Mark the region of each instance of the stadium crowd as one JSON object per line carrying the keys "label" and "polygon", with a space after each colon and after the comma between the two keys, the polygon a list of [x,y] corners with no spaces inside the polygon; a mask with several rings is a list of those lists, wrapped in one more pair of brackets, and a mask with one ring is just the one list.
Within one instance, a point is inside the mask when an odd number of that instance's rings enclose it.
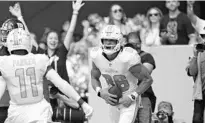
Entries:
{"label": "stadium crowd", "polygon": [[[164,13],[158,8],[154,6],[147,10],[147,13],[143,14],[137,14],[132,18],[127,18],[126,13],[120,5],[114,3],[110,8],[108,17],[103,17],[96,13],[92,13],[80,23],[83,27],[83,34],[75,34],[74,31],[77,21],[77,17],[80,10],[84,5],[81,0],[77,0],[77,2],[73,3],[73,14],[71,20],[66,21],[62,26],[62,31],[59,33],[48,27],[44,28],[44,33],[38,39],[34,33],[30,32],[32,39],[33,48],[32,51],[36,53],[46,53],[52,61],[53,68],[57,71],[62,78],[69,82],[84,100],[87,101],[89,96],[88,89],[88,85],[90,80],[89,59],[88,49],[94,47],[101,45],[100,38],[101,30],[107,25],[115,25],[120,28],[121,32],[123,35],[123,45],[135,49],[139,54],[143,64],[148,70],[151,76],[152,71],[156,69],[155,61],[152,55],[141,50],[142,46],[151,47],[166,45],[191,45],[203,42],[205,35],[205,21],[196,16],[193,11],[194,1],[187,1],[187,14],[179,10],[180,2],[176,0],[166,0],[165,5],[168,10],[168,13]],[[45,90],[48,90],[46,98],[50,102],[53,109],[53,121],[65,123],[83,123],[87,122],[82,110],[77,102],[67,97],[53,85],[48,82]],[[143,108],[138,113],[137,123],[183,123],[183,121],[178,121],[173,119],[173,109],[171,102],[162,101],[158,106],[157,114],[155,110],[157,96],[151,86],[142,96],[142,102]],[[14,16],[14,20],[19,21],[26,25],[23,19],[20,3],[16,3],[9,8],[10,13]],[[0,121],[4,121],[7,115],[9,95],[5,93],[0,102],[0,112],[5,112],[0,114]],[[197,120],[202,119],[203,115],[197,119],[196,113],[194,116],[193,123],[203,123]],[[0,54],[3,54],[4,43],[1,42],[1,49]],[[3,24],[8,24],[9,26],[9,21]],[[204,29],[201,29],[203,25]]]}

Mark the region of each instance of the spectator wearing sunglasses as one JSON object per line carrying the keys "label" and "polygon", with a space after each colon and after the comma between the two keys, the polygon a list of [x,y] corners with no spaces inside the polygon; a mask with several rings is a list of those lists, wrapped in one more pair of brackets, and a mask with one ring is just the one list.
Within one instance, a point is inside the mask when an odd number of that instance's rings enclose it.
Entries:
{"label": "spectator wearing sunglasses", "polygon": [[127,25],[126,26],[127,19],[124,11],[121,6],[117,4],[113,4],[110,9],[109,18],[109,22],[107,23],[116,25],[121,29],[122,33],[124,36],[131,32],[131,28]]}
{"label": "spectator wearing sunglasses", "polygon": [[162,15],[162,13],[160,9],[156,7],[153,7],[148,10],[146,15],[147,17],[148,24],[147,28],[142,29],[141,33],[142,39],[142,41],[145,45],[150,46],[157,46],[161,45],[159,34],[160,32],[159,26],[160,28],[160,22]]}
{"label": "spectator wearing sunglasses", "polygon": [[203,33],[205,29],[205,20],[198,17],[194,12],[194,7],[193,9],[195,2],[194,0],[187,0],[187,14],[190,19],[192,23],[192,24],[194,27],[196,31],[198,39],[198,43],[199,42],[203,41],[204,42],[205,37],[205,33],[204,35]]}
{"label": "spectator wearing sunglasses", "polygon": [[176,0],[166,0],[166,7],[168,10],[169,11],[168,14],[163,17],[160,24],[160,30],[161,42],[166,45],[183,45],[195,43],[196,39],[195,31],[192,25],[190,20],[187,15],[179,10],[178,8],[180,5],[180,1]]}

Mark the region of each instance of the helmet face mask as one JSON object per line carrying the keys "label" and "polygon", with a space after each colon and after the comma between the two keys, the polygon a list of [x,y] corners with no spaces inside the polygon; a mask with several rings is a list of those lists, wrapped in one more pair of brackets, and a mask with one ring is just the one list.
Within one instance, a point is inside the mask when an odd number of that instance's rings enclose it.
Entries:
{"label": "helmet face mask", "polygon": [[104,28],[103,29],[100,36],[101,41],[100,45],[101,43],[101,47],[104,53],[108,55],[111,55],[116,52],[119,51],[122,44],[121,40],[122,38],[121,30],[116,26],[114,25],[108,25]]}
{"label": "helmet face mask", "polygon": [[25,29],[25,28],[22,22],[16,19],[9,19],[7,20],[3,23],[1,29],[0,27],[1,36],[1,40],[4,44],[6,42],[7,38],[7,36],[11,30],[12,32],[13,29],[20,28]]}
{"label": "helmet face mask", "polygon": [[108,39],[101,39],[102,47],[104,53],[108,55],[110,55],[118,51],[119,51],[120,47],[119,42],[118,40]]}

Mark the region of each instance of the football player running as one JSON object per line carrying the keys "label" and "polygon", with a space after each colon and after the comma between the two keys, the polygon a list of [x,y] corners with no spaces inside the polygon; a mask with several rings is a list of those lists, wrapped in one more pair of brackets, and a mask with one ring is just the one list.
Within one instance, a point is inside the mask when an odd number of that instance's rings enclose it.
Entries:
{"label": "football player running", "polygon": [[43,78],[45,77],[53,83],[57,87],[67,96],[73,98],[81,106],[85,113],[86,117],[90,118],[93,112],[93,108],[86,103],[78,94],[71,85],[60,77],[49,65],[49,59],[46,55],[42,54],[34,54],[30,53],[31,49],[31,45],[29,33],[24,30],[19,28],[20,29],[15,29],[11,31],[8,35],[6,43],[8,50],[10,54],[9,56],[1,56],[0,59],[0,98],[1,98],[7,86],[11,100],[10,101],[10,105],[8,111],[8,116],[5,122],[6,123],[44,123],[51,122],[52,110],[50,104],[44,99],[43,90]]}
{"label": "football player running", "polygon": [[[90,56],[92,61],[91,78],[92,87],[96,91],[98,96],[99,96],[103,99],[109,104],[116,107],[119,112],[119,116],[118,123],[133,123],[136,118],[137,112],[140,106],[140,95],[148,89],[151,85],[153,81],[151,76],[150,76],[148,71],[141,63],[140,57],[137,52],[133,49],[129,47],[122,47],[122,35],[120,30],[117,26],[113,25],[107,25],[102,29],[100,37],[101,42],[101,46],[99,47],[92,48],[90,52]],[[109,93],[109,88],[115,85],[118,86],[122,92],[122,97],[118,100],[116,95]],[[102,88],[100,80],[101,75],[107,81],[108,87],[106,88]],[[139,80],[142,82],[138,85]]]}

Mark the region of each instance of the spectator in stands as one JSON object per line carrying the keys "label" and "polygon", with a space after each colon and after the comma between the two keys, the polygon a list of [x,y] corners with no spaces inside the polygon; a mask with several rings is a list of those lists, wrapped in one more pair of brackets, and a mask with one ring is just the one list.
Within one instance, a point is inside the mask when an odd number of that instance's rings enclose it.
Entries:
{"label": "spectator in stands", "polygon": [[112,24],[116,25],[120,28],[123,35],[125,36],[129,34],[132,30],[130,29],[132,28],[127,25],[126,24],[127,20],[126,15],[123,9],[120,5],[116,4],[113,4],[110,9],[109,17],[109,21],[108,24]]}
{"label": "spectator in stands", "polygon": [[[205,57],[205,53],[203,49],[204,48],[200,49],[197,50],[196,46],[194,46],[193,51],[194,51],[194,55],[190,60],[186,70],[187,70],[188,76],[189,76],[193,77],[194,83],[193,94],[194,106],[193,119],[193,123],[203,123],[204,121],[204,114],[205,106],[204,108],[205,100],[205,70],[204,72],[205,66],[205,62],[204,64]],[[200,34],[202,39],[201,42],[204,42],[202,43],[204,46],[205,38],[205,29],[204,29],[202,30],[201,30],[199,34]]]}
{"label": "spectator in stands", "polygon": [[133,16],[135,17],[132,18],[128,18],[128,20],[127,25],[131,27],[132,32],[136,32],[139,31],[144,28],[143,26],[143,22],[144,22],[146,17],[145,16],[144,14],[139,14],[139,13]]}
{"label": "spectator in stands", "polygon": [[185,13],[181,12],[178,8],[180,5],[180,1],[176,0],[166,0],[166,7],[169,11],[169,13],[162,18],[160,25],[160,32],[161,40],[162,44],[171,45],[182,45],[191,44],[195,43],[196,40],[195,31],[192,25],[190,20]]}
{"label": "spectator in stands", "polygon": [[84,26],[83,32],[83,36],[82,40],[84,40],[90,48],[91,47],[98,46],[100,44],[99,40],[100,42],[99,37],[99,33],[102,28],[105,24],[105,22],[103,18],[98,14],[97,13],[93,13],[88,16],[88,20],[83,20],[82,23],[83,28]]}
{"label": "spectator in stands", "polygon": [[[42,39],[45,39],[46,44],[47,48],[45,53],[47,54],[50,59],[51,65],[58,73],[63,79],[69,82],[69,79],[68,74],[66,68],[66,62],[68,51],[70,50],[70,46],[72,42],[73,33],[76,26],[78,12],[83,5],[82,0],[78,0],[74,3],[73,4],[73,14],[70,23],[70,25],[65,36],[64,40],[61,45],[59,41],[59,36],[57,32],[56,31],[47,29],[46,33],[43,35],[46,36]],[[66,116],[64,122],[68,122],[70,119],[68,118],[70,118],[68,114],[72,105],[71,106],[70,103],[72,100],[71,100],[60,92],[59,91],[57,88],[52,85],[51,84],[51,89],[50,91],[52,99],[50,101],[53,108],[54,113],[53,117],[53,121],[56,121],[56,116],[60,117],[62,117],[58,115]],[[64,107],[66,107],[66,112],[63,111],[65,110],[59,110],[57,113],[56,110],[60,109],[64,109]],[[49,89],[44,89],[47,90]],[[47,93],[49,92],[44,92]],[[57,97],[57,101],[56,99]]]}
{"label": "spectator in stands", "polygon": [[143,44],[147,46],[157,46],[161,45],[159,34],[160,32],[160,21],[162,17],[163,16],[161,11],[160,9],[156,7],[153,7],[148,10],[146,15],[148,23],[148,27],[147,28],[143,28],[141,31],[141,35]]}
{"label": "spectator in stands", "polygon": [[[154,112],[155,105],[156,101],[156,98],[154,93],[152,89],[152,87],[151,87],[141,95],[142,99],[142,102],[143,108],[140,108],[138,112],[137,118],[137,122],[140,123],[151,123],[151,120],[152,112]],[[124,46],[129,46],[129,45],[135,49],[139,54],[140,55],[142,64],[147,68],[150,74],[152,73],[152,71],[156,68],[155,61],[152,55],[141,50],[141,44],[140,33],[139,31],[137,32],[132,32],[128,34],[128,44]]]}
{"label": "spectator in stands", "polygon": [[197,37],[197,41],[200,42],[201,42],[203,37],[202,36],[204,35],[202,34],[204,29],[205,29],[205,20],[198,17],[194,12],[194,7],[193,9],[195,1],[193,0],[187,0],[187,14],[191,21],[193,26],[194,26],[194,27],[196,31]]}
{"label": "spectator in stands", "polygon": [[176,119],[173,118],[174,114],[173,107],[171,103],[166,101],[161,101],[158,105],[158,112],[154,114],[153,113],[152,119],[152,123],[186,123],[182,120]]}

